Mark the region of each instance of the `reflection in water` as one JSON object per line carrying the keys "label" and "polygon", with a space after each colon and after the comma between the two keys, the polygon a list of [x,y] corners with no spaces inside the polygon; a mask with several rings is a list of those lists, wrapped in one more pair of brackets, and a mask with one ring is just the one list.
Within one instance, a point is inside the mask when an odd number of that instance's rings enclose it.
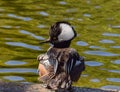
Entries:
{"label": "reflection in water", "polygon": [[120,46],[109,46],[112,48],[120,49]]}
{"label": "reflection in water", "polygon": [[100,80],[96,78],[92,79],[89,80],[92,82],[100,82]]}
{"label": "reflection in water", "polygon": [[82,15],[86,17],[91,17],[91,14],[86,13],[84,14]]}
{"label": "reflection in water", "polygon": [[13,40],[10,38],[5,38],[5,40]]}
{"label": "reflection in water", "polygon": [[15,60],[10,60],[4,63],[7,65],[22,65],[26,64],[26,62]]}
{"label": "reflection in water", "polygon": [[108,70],[108,72],[111,72],[120,74],[120,70]]}
{"label": "reflection in water", "polygon": [[9,68],[3,68],[5,69],[1,68],[0,69],[0,73],[35,73],[36,75],[37,71],[36,69],[28,68],[11,68],[13,69]]}
{"label": "reflection in water", "polygon": [[2,78],[12,81],[20,81],[25,80],[23,77],[15,76],[5,76]]}
{"label": "reflection in water", "polygon": [[115,42],[111,40],[104,39],[99,41],[101,43],[115,43]]}
{"label": "reflection in water", "polygon": [[59,4],[64,5],[68,4],[64,1],[60,1]]}
{"label": "reflection in water", "polygon": [[103,65],[103,63],[95,61],[86,61],[85,64],[89,66],[99,66]]}
{"label": "reflection in water", "polygon": [[115,64],[120,64],[120,60],[116,60],[114,61],[110,61]]}
{"label": "reflection in water", "polygon": [[16,26],[4,25],[5,26],[0,26],[0,28],[4,28],[8,29],[13,28],[20,28],[20,26]]}
{"label": "reflection in water", "polygon": [[112,73],[116,73],[120,74],[120,70],[110,70],[103,68],[100,70],[104,70]]}
{"label": "reflection in water", "polygon": [[6,44],[13,46],[18,46],[31,49],[36,50],[41,50],[39,47],[39,46],[30,45],[22,42],[6,42]]}
{"label": "reflection in water", "polygon": [[90,75],[86,74],[83,74],[80,76],[84,77],[88,77]]}
{"label": "reflection in water", "polygon": [[120,78],[107,78],[106,80],[108,81],[115,82],[120,82]]}
{"label": "reflection in water", "polygon": [[16,16],[18,15],[12,14],[8,14],[8,16],[13,18],[20,19],[25,21],[29,21],[33,19],[29,17],[28,17]]}
{"label": "reflection in water", "polygon": [[100,9],[102,7],[97,5],[96,4],[95,9]]}
{"label": "reflection in water", "polygon": [[86,0],[86,3],[89,4],[91,3],[91,0]]}
{"label": "reflection in water", "polygon": [[0,27],[2,28],[12,28],[12,26],[6,25],[2,26]]}
{"label": "reflection in water", "polygon": [[120,90],[120,86],[110,85],[107,85],[105,86],[100,87],[103,89],[111,89]]}
{"label": "reflection in water", "polygon": [[40,28],[45,28],[46,26],[41,24],[36,27]]}
{"label": "reflection in water", "polygon": [[83,53],[87,54],[92,55],[105,56],[119,56],[119,54],[110,53],[110,52],[97,51],[86,51]]}
{"label": "reflection in water", "polygon": [[89,48],[100,49],[100,50],[104,50],[106,49],[99,46],[89,46]]}
{"label": "reflection in water", "polygon": [[120,37],[120,34],[110,33],[104,32],[106,33],[104,33],[101,35],[108,36],[119,37]]}
{"label": "reflection in water", "polygon": [[48,12],[42,11],[37,14],[39,14],[43,16],[48,16],[50,14],[46,13]]}
{"label": "reflection in water", "polygon": [[76,19],[79,21],[83,21],[84,20],[80,18]]}
{"label": "reflection in water", "polygon": [[44,38],[40,36],[37,36],[34,34],[25,30],[20,30],[20,34],[21,33],[25,34],[30,35],[35,38],[39,40],[44,40]]}
{"label": "reflection in water", "polygon": [[116,25],[110,27],[120,29],[120,25],[119,25],[114,26]]}
{"label": "reflection in water", "polygon": [[78,40],[77,45],[83,46],[87,46],[89,44],[83,41],[79,41]]}

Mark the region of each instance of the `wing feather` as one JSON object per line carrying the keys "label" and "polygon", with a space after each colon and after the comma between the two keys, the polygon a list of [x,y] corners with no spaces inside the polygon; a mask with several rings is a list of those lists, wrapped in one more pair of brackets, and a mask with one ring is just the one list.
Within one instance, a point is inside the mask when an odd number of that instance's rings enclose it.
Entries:
{"label": "wing feather", "polygon": [[70,54],[69,52],[69,58],[66,64],[66,72],[69,76],[70,75],[72,81],[77,81],[78,80],[80,76],[82,71],[85,69],[84,59],[81,55],[80,57],[79,54],[74,50],[72,50]]}

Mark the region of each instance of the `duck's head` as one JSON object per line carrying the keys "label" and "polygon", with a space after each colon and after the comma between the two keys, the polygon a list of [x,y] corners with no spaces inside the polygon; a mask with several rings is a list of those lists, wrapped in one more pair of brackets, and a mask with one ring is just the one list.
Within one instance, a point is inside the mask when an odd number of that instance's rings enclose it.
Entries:
{"label": "duck's head", "polygon": [[76,37],[76,33],[74,29],[71,25],[70,23],[66,22],[62,22],[64,21],[60,22],[57,22],[51,26],[49,33],[49,39],[43,42],[43,43],[50,42],[52,44],[53,44],[54,47],[61,47],[66,48],[64,47],[69,47],[71,40]]}

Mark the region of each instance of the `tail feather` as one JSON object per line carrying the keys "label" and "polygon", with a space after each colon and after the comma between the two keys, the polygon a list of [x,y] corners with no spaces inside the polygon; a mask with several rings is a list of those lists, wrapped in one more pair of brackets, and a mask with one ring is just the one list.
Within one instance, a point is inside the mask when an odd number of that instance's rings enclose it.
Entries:
{"label": "tail feather", "polygon": [[64,88],[65,89],[69,89],[70,88],[72,83],[70,77],[68,77],[65,73],[61,73],[57,75],[49,81],[47,85],[48,85],[48,88],[55,90]]}

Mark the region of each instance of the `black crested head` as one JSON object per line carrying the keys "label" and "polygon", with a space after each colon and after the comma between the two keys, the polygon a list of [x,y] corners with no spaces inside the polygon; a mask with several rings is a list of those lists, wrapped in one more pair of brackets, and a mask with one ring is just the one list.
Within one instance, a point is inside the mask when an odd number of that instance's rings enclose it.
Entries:
{"label": "black crested head", "polygon": [[49,39],[46,41],[44,42],[49,42],[53,44],[53,46],[58,47],[69,47],[70,44],[72,39],[76,37],[76,33],[74,29],[71,25],[70,23],[64,21],[60,21],[55,23],[51,26],[49,33]]}

